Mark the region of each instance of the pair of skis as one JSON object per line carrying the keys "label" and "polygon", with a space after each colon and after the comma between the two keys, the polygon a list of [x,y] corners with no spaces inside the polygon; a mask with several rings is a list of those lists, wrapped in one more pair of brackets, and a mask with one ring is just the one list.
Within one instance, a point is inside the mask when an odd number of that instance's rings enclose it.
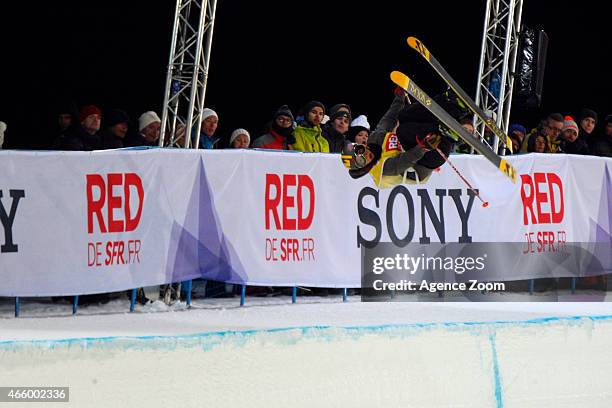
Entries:
{"label": "pair of skis", "polygon": [[480,119],[499,139],[506,147],[512,151],[512,143],[510,139],[497,125],[494,120],[485,113],[466,93],[448,73],[438,61],[425,46],[421,41],[414,37],[409,37],[407,40],[408,45],[420,54],[431,66],[472,112],[477,115]]}
{"label": "pair of skis", "polygon": [[[514,183],[516,179],[516,171],[508,162],[498,155],[487,145],[478,138],[468,132],[448,113],[411,80],[408,76],[401,72],[395,71],[391,73],[391,80],[418,101],[452,131],[499,169]],[[421,42],[412,36],[407,39],[409,45],[425,58],[439,75],[464,103],[467,107],[483,121],[487,127],[493,131],[505,145],[511,148],[512,144],[508,136],[498,128],[494,121],[486,115],[452,78]]]}

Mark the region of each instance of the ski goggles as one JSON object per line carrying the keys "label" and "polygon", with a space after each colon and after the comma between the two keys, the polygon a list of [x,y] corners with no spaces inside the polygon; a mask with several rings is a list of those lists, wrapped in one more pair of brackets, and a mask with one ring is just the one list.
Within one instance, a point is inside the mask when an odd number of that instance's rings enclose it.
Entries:
{"label": "ski goggles", "polygon": [[366,151],[366,146],[361,144],[354,144],[353,147],[353,155],[355,166],[355,167],[360,168],[365,166],[367,162],[366,155],[365,157]]}
{"label": "ski goggles", "polygon": [[367,158],[366,156],[367,148],[365,145],[353,143],[346,146],[343,153],[341,157],[345,167],[352,169],[358,169],[364,167],[367,163]]}

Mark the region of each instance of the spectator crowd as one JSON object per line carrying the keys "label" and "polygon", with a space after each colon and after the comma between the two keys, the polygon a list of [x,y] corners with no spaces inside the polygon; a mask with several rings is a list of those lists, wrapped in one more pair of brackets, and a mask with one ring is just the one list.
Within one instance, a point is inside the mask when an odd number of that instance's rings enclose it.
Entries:
{"label": "spectator crowd", "polygon": [[[212,109],[206,107],[202,112],[202,125],[197,148],[206,149],[220,148],[221,140],[230,148],[255,148],[275,150],[293,150],[307,152],[319,152],[340,153],[352,143],[366,144],[371,129],[366,114],[355,115],[348,104],[340,103],[328,109],[323,103],[314,100],[305,104],[295,115],[288,105],[282,105],[273,113],[261,134],[255,134],[244,128],[237,128],[222,138],[217,131],[220,115]],[[155,111],[145,111],[134,122],[123,109],[112,109],[104,112],[96,105],[86,105],[78,108],[72,101],[59,106],[55,113],[55,128],[49,131],[51,149],[56,150],[88,151],[139,146],[160,146],[161,119]],[[608,114],[602,122],[597,112],[584,107],[577,115],[550,113],[536,124],[512,123],[507,131],[513,145],[513,154],[533,152],[542,153],[563,153],[612,157],[612,115]],[[459,120],[461,124],[468,132],[473,133],[472,115]],[[0,121],[0,148],[6,132],[10,132],[10,125]],[[456,153],[467,152],[466,146],[460,143],[455,149]],[[492,139],[492,134],[485,130],[485,138]],[[185,134],[175,135],[174,141],[180,140]],[[184,132],[184,128],[179,127],[177,132]]]}

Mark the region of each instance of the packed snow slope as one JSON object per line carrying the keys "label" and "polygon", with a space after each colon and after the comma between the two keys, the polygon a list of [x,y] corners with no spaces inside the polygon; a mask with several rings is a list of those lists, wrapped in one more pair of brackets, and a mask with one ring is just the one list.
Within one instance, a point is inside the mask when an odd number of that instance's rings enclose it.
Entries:
{"label": "packed snow slope", "polygon": [[335,297],[323,298],[303,297],[294,305],[289,297],[247,298],[246,306],[239,308],[237,299],[197,300],[188,311],[183,303],[168,307],[158,302],[128,314],[128,301],[118,300],[105,305],[83,307],[72,317],[70,305],[39,301],[22,303],[21,318],[14,318],[11,302],[0,301],[0,384],[4,386],[70,386],[70,402],[61,406],[88,407],[127,407],[179,405],[183,407],[372,406],[405,407],[608,407],[612,398],[612,305],[608,303],[360,303],[356,296],[345,303]]}

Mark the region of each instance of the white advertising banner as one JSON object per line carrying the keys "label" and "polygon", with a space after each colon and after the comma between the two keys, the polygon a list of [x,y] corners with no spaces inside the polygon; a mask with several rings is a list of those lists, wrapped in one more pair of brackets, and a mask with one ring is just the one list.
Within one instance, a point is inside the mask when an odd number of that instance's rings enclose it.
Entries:
{"label": "white advertising banner", "polygon": [[[409,244],[491,242],[520,244],[523,257],[536,257],[568,243],[598,243],[611,250],[612,159],[565,155],[523,155],[509,158],[519,174],[514,185],[481,157],[469,155],[450,156],[454,164],[488,204],[483,205],[447,164],[422,185],[409,184],[379,191],[368,176],[356,181],[350,178],[337,155],[249,150],[198,151],[175,149],[151,149],[96,152],[32,152],[0,151],[0,276],[0,296],[46,296],[107,292],[202,277],[234,283],[288,286],[360,287],[362,250],[390,241],[396,248],[406,248]],[[501,270],[499,278],[509,280],[543,276],[542,270]],[[609,270],[612,266],[604,259],[603,270]]]}
{"label": "white advertising banner", "polygon": [[[291,286],[296,285],[339,287],[357,287],[360,280],[360,254],[355,237],[356,208],[353,193],[358,191],[357,186],[349,176],[337,155],[282,152],[232,150],[211,152],[203,156],[206,184],[202,186],[203,194],[212,195],[214,204],[210,207],[200,204],[201,236],[208,253],[220,255],[218,262],[213,258],[201,269],[204,277],[228,282]],[[222,246],[216,249],[217,242]]]}
{"label": "white advertising banner", "polygon": [[169,152],[153,150],[113,151],[87,153],[75,152],[28,152],[0,151],[0,176],[2,232],[0,236],[0,273],[2,280],[0,296],[16,296],[67,295],[113,291],[199,276],[199,268],[194,262],[187,268],[182,264],[175,266],[179,243],[174,241],[177,230],[190,230],[191,226],[185,223],[188,201],[198,177],[201,158],[197,152],[183,151]]}

